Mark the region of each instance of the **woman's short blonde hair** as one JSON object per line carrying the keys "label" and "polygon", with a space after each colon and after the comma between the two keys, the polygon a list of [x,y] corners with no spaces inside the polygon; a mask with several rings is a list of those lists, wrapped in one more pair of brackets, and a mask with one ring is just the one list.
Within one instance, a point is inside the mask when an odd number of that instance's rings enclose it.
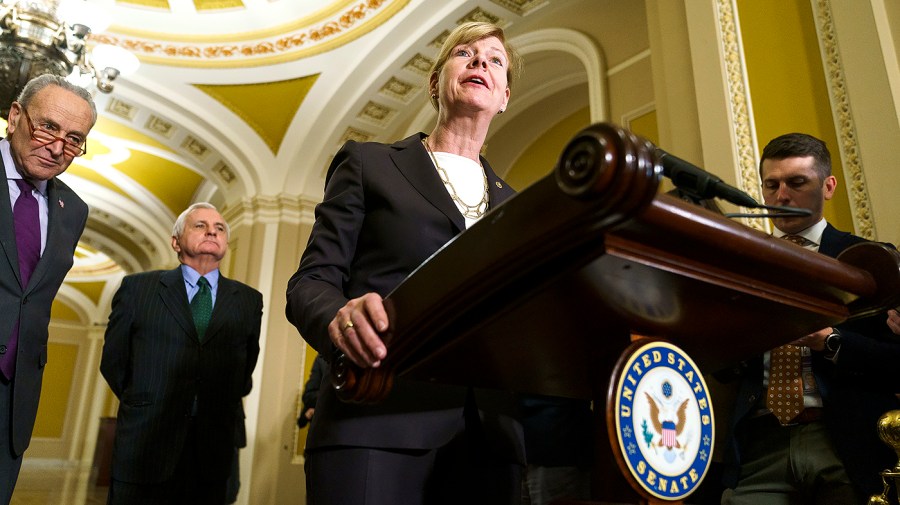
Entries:
{"label": "woman's short blonde hair", "polygon": [[[468,22],[460,25],[452,31],[442,45],[436,61],[429,72],[429,80],[426,86],[426,91],[431,95],[431,76],[439,75],[450,56],[453,49],[458,45],[469,44],[490,37],[495,37],[500,40],[507,54],[508,63],[507,68],[507,86],[511,87],[514,80],[519,76],[522,66],[522,60],[518,53],[507,43],[503,30],[495,24],[484,22]],[[430,95],[431,104],[438,110],[438,98]]]}

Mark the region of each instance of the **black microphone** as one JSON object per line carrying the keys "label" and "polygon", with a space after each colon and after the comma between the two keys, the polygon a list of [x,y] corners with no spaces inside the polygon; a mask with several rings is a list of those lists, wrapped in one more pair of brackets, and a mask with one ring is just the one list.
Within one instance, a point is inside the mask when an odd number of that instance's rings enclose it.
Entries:
{"label": "black microphone", "polygon": [[700,199],[706,199],[718,197],[737,205],[752,208],[759,208],[760,204],[748,194],[724,182],[718,177],[657,147],[656,152],[663,167],[663,174],[671,180],[675,186],[691,196]]}

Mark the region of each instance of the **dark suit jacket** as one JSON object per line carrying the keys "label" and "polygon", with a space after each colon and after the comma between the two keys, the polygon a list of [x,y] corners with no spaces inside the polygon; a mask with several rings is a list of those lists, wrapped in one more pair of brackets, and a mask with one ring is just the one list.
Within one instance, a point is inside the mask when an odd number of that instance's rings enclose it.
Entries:
{"label": "dark suit jacket", "polygon": [[[391,145],[349,142],[337,153],[328,171],[324,201],[316,208],[316,221],[298,270],[288,283],[286,314],[305,339],[323,356],[330,360],[334,348],[327,334],[327,326],[341,307],[350,299],[372,292],[385,296],[433,253],[465,229],[464,219],[449,196],[421,142],[425,134],[417,134]],[[432,449],[445,445],[463,426],[462,408],[466,400],[467,388],[445,386],[401,379],[395,382],[392,392],[383,403],[373,406],[349,404],[339,401],[331,387],[321,388],[307,443],[308,449],[340,445],[383,448]],[[506,393],[477,391],[476,400],[478,407],[488,412],[485,418],[486,428],[500,434],[491,440],[504,447],[497,447],[522,461],[521,428],[507,417],[491,414],[514,408],[514,399]],[[481,160],[488,179],[491,207],[515,194],[492,170],[486,160]]]}
{"label": "dark suit jacket", "polygon": [[[879,472],[896,464],[896,456],[877,436],[876,425],[878,418],[886,411],[900,408],[895,392],[900,390],[900,376],[895,372],[900,359],[900,338],[891,332],[885,323],[886,315],[879,315],[837,325],[843,337],[837,363],[825,359],[823,353],[813,353],[813,370],[823,401],[824,421],[837,451],[853,483],[866,495],[880,492],[882,488]],[[730,436],[728,440],[725,455],[725,485],[733,488],[739,478],[741,447],[754,442],[746,439],[744,429],[746,421],[765,400],[762,357],[757,357],[746,364],[736,401]],[[829,224],[824,231],[819,252],[834,257],[850,246],[866,240],[836,229]]]}
{"label": "dark suit jacket", "polygon": [[331,384],[328,380],[329,367],[321,355],[316,355],[309,376],[307,380],[301,397],[302,405],[297,421],[298,428],[304,428],[309,422],[305,415],[306,411],[311,408],[315,409],[321,386],[324,380],[327,388]]}
{"label": "dark suit jacket", "polygon": [[[48,220],[46,246],[27,287],[23,290],[20,285],[18,260],[11,203],[6,185],[0,193],[0,289],[0,353],[6,353],[6,344],[11,335],[17,318],[20,324],[15,378],[12,384],[12,448],[16,455],[22,454],[29,445],[39,402],[44,367],[47,361],[48,328],[52,303],[66,275],[73,263],[73,254],[87,221],[88,207],[67,185],[55,178],[48,181]],[[6,411],[0,415],[10,415]]]}
{"label": "dark suit jacket", "polygon": [[194,421],[198,426],[201,470],[211,477],[225,478],[228,474],[240,430],[242,397],[250,392],[252,375],[258,356],[263,295],[248,286],[220,276],[212,317],[203,344],[199,342],[187,298],[181,267],[166,271],[154,271],[126,276],[114,297],[99,369],[120,401],[112,461],[112,477],[119,481],[140,483],[163,482],[171,477],[184,446],[195,398],[197,403]]}

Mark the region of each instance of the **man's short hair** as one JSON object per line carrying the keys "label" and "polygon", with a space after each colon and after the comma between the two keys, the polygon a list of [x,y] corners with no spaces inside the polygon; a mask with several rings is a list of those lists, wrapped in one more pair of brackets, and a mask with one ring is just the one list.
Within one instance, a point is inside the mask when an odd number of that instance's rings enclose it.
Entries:
{"label": "man's short hair", "polygon": [[763,161],[768,159],[779,160],[795,157],[805,157],[812,156],[814,160],[814,168],[822,181],[832,174],[831,157],[826,145],[822,140],[804,133],[788,133],[772,139],[765,147],[760,159],[759,172],[761,178]]}
{"label": "man's short hair", "polygon": [[84,88],[69,82],[65,78],[51,74],[44,74],[30,80],[22,90],[16,100],[19,103],[24,107],[27,108],[36,94],[48,86],[54,85],[71,92],[86,101],[89,105],[91,109],[92,115],[91,128],[96,123],[97,117],[97,111],[96,106],[90,93]]}
{"label": "man's short hair", "polygon": [[[172,235],[175,239],[181,237],[182,233],[184,232],[185,222],[189,214],[198,209],[210,209],[218,212],[217,208],[212,204],[208,202],[198,202],[191,205],[180,214],[176,220],[173,227]],[[223,219],[225,225],[226,237],[230,237],[230,225]]]}

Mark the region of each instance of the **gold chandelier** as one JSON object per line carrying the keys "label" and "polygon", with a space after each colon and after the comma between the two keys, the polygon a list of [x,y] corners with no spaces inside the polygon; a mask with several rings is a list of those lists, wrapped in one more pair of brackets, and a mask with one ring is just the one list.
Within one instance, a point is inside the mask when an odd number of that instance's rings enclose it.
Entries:
{"label": "gold chandelier", "polygon": [[[17,97],[23,87],[31,78],[47,73],[68,77],[70,81],[86,87],[93,81],[100,92],[109,93],[113,88],[113,81],[122,73],[136,70],[138,63],[136,57],[124,49],[108,45],[99,45],[89,52],[86,42],[94,21],[72,20],[69,16],[80,17],[85,14],[102,14],[95,5],[82,0],[69,0],[68,4],[60,5],[60,0],[0,0],[0,114],[6,119],[11,104]],[[95,30],[101,31],[107,27],[93,26]],[[60,14],[65,14],[67,19],[63,20]]]}

